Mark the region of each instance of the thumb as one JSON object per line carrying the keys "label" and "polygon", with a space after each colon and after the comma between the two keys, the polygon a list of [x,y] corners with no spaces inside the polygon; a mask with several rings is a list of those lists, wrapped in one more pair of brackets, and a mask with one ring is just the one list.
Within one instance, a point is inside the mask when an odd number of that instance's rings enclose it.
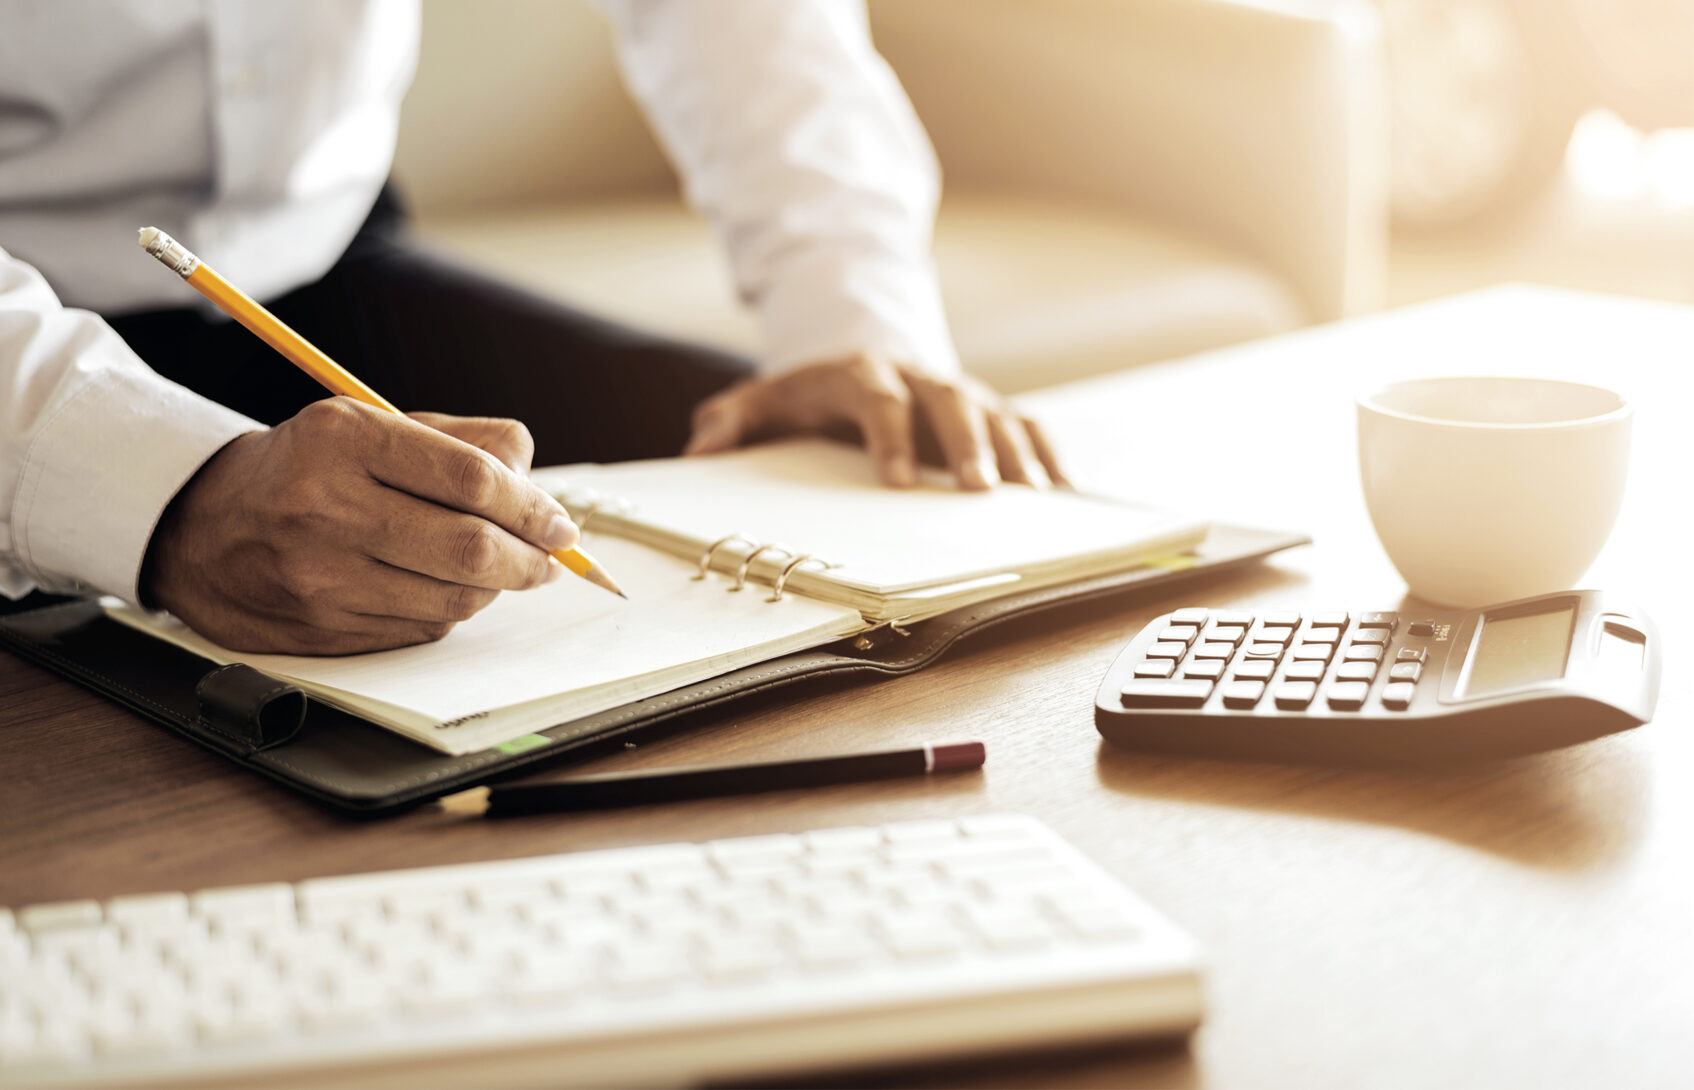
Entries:
{"label": "thumb", "polygon": [[684,455],[697,455],[724,452],[740,446],[748,432],[749,408],[747,397],[743,391],[730,391],[703,402],[694,415],[692,434],[683,451]]}

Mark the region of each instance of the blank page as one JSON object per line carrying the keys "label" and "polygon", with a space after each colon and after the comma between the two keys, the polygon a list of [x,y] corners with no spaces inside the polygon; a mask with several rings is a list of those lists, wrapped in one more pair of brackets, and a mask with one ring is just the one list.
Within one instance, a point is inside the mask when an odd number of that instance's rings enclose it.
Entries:
{"label": "blank page", "polygon": [[503,593],[493,604],[437,642],[359,656],[321,657],[237,653],[218,647],[174,619],[109,605],[116,617],[220,663],[240,661],[275,677],[293,680],[315,696],[450,753],[467,752],[852,633],[865,626],[855,611],[794,596],[770,603],[768,589],[754,586],[732,593],[724,576],[691,581],[691,566],[672,556],[609,536],[592,535],[583,543],[630,594],[627,602],[572,575],[532,591]]}
{"label": "blank page", "polygon": [[[1065,491],[1006,486],[980,493],[961,493],[944,474],[926,469],[919,487],[900,491],[880,485],[863,451],[823,440],[793,440],[714,456],[546,469],[535,472],[537,482],[574,502],[607,500],[606,511],[625,515],[608,521],[621,530],[628,521],[658,532],[643,538],[692,557],[725,535],[740,533],[757,542],[783,545],[789,556],[810,552],[834,564],[827,579],[879,595],[1006,573],[1037,575],[1057,569],[1092,571],[1107,557],[1124,561],[1193,544],[1204,536],[1203,520]],[[809,589],[818,576],[797,571],[794,586]],[[729,556],[746,554],[740,543],[726,550]]]}

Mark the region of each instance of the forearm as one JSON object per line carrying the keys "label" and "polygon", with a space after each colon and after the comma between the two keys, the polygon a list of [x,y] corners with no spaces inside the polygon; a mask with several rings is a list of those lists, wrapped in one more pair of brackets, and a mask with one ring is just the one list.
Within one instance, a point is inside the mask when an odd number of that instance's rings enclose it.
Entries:
{"label": "forearm", "polygon": [[16,598],[35,588],[60,592],[105,592],[135,599],[142,557],[158,517],[183,483],[214,453],[236,436],[260,426],[156,375],[96,314],[63,307],[37,271],[0,250],[0,592]]}
{"label": "forearm", "polygon": [[928,253],[940,179],[932,149],[898,82],[871,45],[862,5],[853,0],[735,0],[725,3],[601,1],[618,27],[624,75],[683,176],[690,201],[711,219],[726,247],[739,290],[762,321],[765,365],[778,369],[857,354],[893,359],[939,375],[958,370]]}

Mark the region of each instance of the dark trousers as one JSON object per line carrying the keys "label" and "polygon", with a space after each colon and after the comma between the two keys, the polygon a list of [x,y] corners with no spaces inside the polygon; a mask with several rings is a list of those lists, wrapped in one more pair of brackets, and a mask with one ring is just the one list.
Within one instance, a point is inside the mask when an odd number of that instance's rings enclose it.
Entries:
{"label": "dark trousers", "polygon": [[[346,253],[323,278],[266,304],[278,317],[401,409],[516,418],[527,424],[536,439],[536,465],[677,455],[688,438],[691,408],[702,399],[751,373],[750,362],[725,353],[673,341],[611,323],[454,265],[420,248],[410,239],[393,196],[386,191]],[[128,314],[108,321],[158,373],[269,425],[279,422],[328,393],[241,326],[192,309]]]}

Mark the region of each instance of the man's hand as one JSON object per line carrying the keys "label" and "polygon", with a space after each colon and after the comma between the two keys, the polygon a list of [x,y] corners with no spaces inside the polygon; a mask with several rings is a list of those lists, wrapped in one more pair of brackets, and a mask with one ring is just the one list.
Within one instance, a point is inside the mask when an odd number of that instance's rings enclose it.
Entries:
{"label": "man's hand", "polygon": [[984,491],[1001,480],[1037,486],[1065,482],[1053,452],[1035,422],[1021,416],[984,384],[965,376],[945,380],[880,360],[859,357],[807,366],[777,376],[745,381],[701,403],[694,414],[693,433],[684,453],[703,454],[729,450],[753,441],[799,432],[827,433],[857,430],[885,485],[904,488],[915,483],[919,445],[932,443],[963,489]]}
{"label": "man's hand", "polygon": [[403,418],[340,396],[314,403],[278,427],[238,437],[205,464],[171,502],[152,537],[143,571],[142,595],[148,604],[169,610],[198,631],[231,649],[337,655],[436,640],[492,602],[500,591],[529,589],[564,573],[547,553],[574,544],[579,532],[560,505],[526,477],[534,447],[527,430],[517,421],[424,414]]}

